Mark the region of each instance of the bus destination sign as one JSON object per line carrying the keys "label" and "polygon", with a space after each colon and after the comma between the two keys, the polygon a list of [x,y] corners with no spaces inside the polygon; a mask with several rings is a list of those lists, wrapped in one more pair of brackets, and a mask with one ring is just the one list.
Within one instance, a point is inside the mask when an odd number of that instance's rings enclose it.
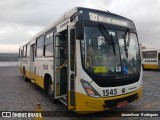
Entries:
{"label": "bus destination sign", "polygon": [[106,23],[116,25],[127,27],[127,21],[124,21],[113,18],[100,15],[96,13],[90,12],[89,13],[89,17],[91,21],[103,22]]}

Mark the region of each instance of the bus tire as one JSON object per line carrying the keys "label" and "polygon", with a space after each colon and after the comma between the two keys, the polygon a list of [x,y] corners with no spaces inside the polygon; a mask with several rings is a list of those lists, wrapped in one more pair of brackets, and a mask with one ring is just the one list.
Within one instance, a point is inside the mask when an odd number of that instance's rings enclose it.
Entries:
{"label": "bus tire", "polygon": [[27,81],[25,69],[23,66],[23,78],[26,83]]}
{"label": "bus tire", "polygon": [[23,78],[25,82],[28,82],[29,80],[26,76],[26,72],[24,67],[23,69]]}
{"label": "bus tire", "polygon": [[47,88],[47,93],[49,97],[49,98],[53,103],[57,103],[57,99],[54,98],[54,85],[53,87],[51,76],[49,79],[48,77]]}

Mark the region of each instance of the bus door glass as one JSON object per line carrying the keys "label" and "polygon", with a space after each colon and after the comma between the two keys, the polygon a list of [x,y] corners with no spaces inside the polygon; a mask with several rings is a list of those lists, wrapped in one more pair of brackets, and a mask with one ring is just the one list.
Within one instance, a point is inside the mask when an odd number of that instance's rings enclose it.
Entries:
{"label": "bus door glass", "polygon": [[74,87],[75,83],[75,49],[76,51],[75,46],[75,28],[74,30],[73,26],[68,26],[68,41],[67,45],[68,43],[67,47],[68,46],[67,62],[68,68],[67,66],[68,71],[67,69],[68,74],[67,79],[68,77],[68,102],[67,106],[68,104],[68,109],[70,110],[75,108],[75,90],[74,92],[75,88],[74,89],[75,85]]}
{"label": "bus door glass", "polygon": [[62,98],[62,97],[67,95],[67,41],[66,37],[63,36],[59,34],[55,35],[57,34],[53,35],[55,36],[54,53],[55,51],[54,56],[55,54],[54,59],[54,84],[55,98]]}
{"label": "bus door glass", "polygon": [[34,80],[35,72],[35,64],[34,60],[35,52],[35,44],[33,44],[32,46],[31,44],[30,53],[30,70],[31,74],[29,75],[31,75],[31,79]]}

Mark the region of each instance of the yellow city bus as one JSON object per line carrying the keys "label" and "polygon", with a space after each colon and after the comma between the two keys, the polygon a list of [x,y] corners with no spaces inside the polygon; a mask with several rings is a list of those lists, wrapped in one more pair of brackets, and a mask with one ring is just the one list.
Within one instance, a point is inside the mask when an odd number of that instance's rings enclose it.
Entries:
{"label": "yellow city bus", "polygon": [[58,100],[65,104],[68,110],[73,110],[77,112],[87,112],[85,113],[103,111],[112,108],[125,106],[126,105],[141,98],[142,94],[142,78],[143,74],[142,70],[140,50],[138,40],[136,29],[133,21],[121,16],[109,12],[86,8],[77,7],[67,12],[54,23],[31,38],[31,40],[20,47],[19,52],[20,55],[19,60],[19,65],[20,71],[23,75],[25,80],[30,79],[35,84],[36,84],[46,91],[53,102]]}
{"label": "yellow city bus", "polygon": [[143,60],[142,64],[144,69],[146,69],[159,70],[160,68],[160,50],[156,49],[143,49],[142,52]]}

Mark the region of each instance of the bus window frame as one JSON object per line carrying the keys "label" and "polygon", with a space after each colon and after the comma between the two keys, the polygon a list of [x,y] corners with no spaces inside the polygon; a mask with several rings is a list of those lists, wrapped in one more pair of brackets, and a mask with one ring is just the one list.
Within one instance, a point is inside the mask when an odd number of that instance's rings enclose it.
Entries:
{"label": "bus window frame", "polygon": [[[158,54],[158,51],[156,50],[153,50],[149,51],[145,51],[144,54],[143,59],[156,59]],[[151,53],[156,52],[156,55],[155,53],[153,57],[153,54],[149,56],[145,53],[150,53],[148,52],[153,52]],[[142,52],[143,52],[143,51],[142,50]],[[146,58],[146,56],[147,56],[147,57]]]}
{"label": "bus window frame", "polygon": [[27,47],[26,50],[27,48],[26,53],[26,57],[29,58],[30,56],[30,43],[29,43],[25,46]]}
{"label": "bus window frame", "polygon": [[[44,42],[45,36],[43,35],[39,35],[41,36],[37,37],[36,42],[35,52],[35,56],[36,58],[40,58],[44,57]],[[42,36],[43,38],[43,45],[39,47],[37,47],[37,42]],[[37,49],[39,48],[43,48],[42,52],[42,56],[37,56]]]}
{"label": "bus window frame", "polygon": [[[54,35],[55,30],[54,29],[50,29],[52,30],[47,31],[44,36],[44,57],[46,58],[50,57],[54,57]],[[53,55],[50,55],[46,56],[46,46],[52,45],[50,44],[53,44],[53,52],[52,50],[53,54]],[[53,41],[51,42],[53,43],[47,43],[46,45],[46,38],[48,34],[50,38],[51,36]],[[49,35],[52,33],[52,36]]]}
{"label": "bus window frame", "polygon": [[23,48],[23,56],[21,57],[26,58],[26,48],[27,50],[26,45],[24,45]]}

